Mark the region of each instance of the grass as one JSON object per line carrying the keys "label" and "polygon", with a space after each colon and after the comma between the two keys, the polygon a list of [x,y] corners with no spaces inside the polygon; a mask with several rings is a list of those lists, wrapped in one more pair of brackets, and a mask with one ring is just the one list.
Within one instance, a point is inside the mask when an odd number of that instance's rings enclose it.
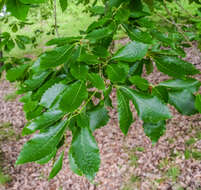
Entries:
{"label": "grass", "polygon": [[184,143],[188,146],[189,146],[195,143],[196,142],[195,138],[191,138]]}
{"label": "grass", "polygon": [[138,189],[139,184],[141,180],[142,179],[138,176],[132,175],[129,180],[128,183],[126,183],[122,189],[123,190],[133,190]]}
{"label": "grass", "polygon": [[135,154],[131,154],[130,157],[130,164],[131,166],[135,166],[136,168],[137,164],[138,158]]}
{"label": "grass", "polygon": [[145,148],[143,147],[136,147],[136,151],[143,152],[145,151]]}
{"label": "grass", "polygon": [[2,172],[0,168],[0,185],[5,185],[5,184],[10,182],[11,181],[11,177],[7,174],[4,174],[3,170]]}
{"label": "grass", "polygon": [[142,179],[138,176],[132,175],[130,178],[130,182],[135,183],[140,181]]}
{"label": "grass", "polygon": [[16,134],[13,128],[11,123],[7,122],[3,122],[5,123],[0,123],[0,142],[8,140],[11,140],[15,135],[16,137]]}
{"label": "grass", "polygon": [[168,158],[165,158],[161,160],[158,166],[160,168],[158,169],[163,169],[167,167],[169,163],[169,162]]}
{"label": "grass", "polygon": [[175,166],[176,167],[173,167],[169,168],[167,172],[167,176],[173,180],[171,181],[176,181],[178,177],[180,174],[180,169],[179,168]]}
{"label": "grass", "polygon": [[[4,123],[0,123],[0,145],[6,141],[8,141],[14,139],[18,140],[18,139],[20,136],[16,134],[11,123],[9,122],[2,122]],[[4,165],[5,160],[3,152],[2,152],[0,148],[0,186],[4,185],[10,182],[13,179],[3,170],[5,169]]]}
{"label": "grass", "polygon": [[3,171],[3,165],[5,158],[4,160],[4,155],[2,151],[0,149],[0,187],[8,183],[12,180],[10,176]]}

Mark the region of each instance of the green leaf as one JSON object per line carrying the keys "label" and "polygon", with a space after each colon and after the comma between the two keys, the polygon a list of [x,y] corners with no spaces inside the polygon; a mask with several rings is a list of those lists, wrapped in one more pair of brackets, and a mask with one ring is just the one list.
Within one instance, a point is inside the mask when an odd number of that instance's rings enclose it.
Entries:
{"label": "green leaf", "polygon": [[145,63],[145,66],[147,75],[148,75],[153,72],[154,68],[153,64],[151,60],[147,60]]}
{"label": "green leaf", "polygon": [[164,81],[160,83],[159,82],[159,86],[161,86],[172,89],[177,90],[188,89],[192,91],[193,92],[197,91],[199,86],[201,86],[201,82],[195,79],[191,78],[188,78],[184,79],[175,79]]}
{"label": "green leaf", "polygon": [[167,106],[162,102],[161,101],[158,97],[149,95],[148,94],[146,95],[142,93],[136,91],[127,87],[121,87],[121,89],[127,93],[130,97],[134,104],[140,118],[145,122],[157,123],[159,121],[168,119],[172,117]]}
{"label": "green leaf", "polygon": [[116,7],[116,8],[120,6],[121,4],[122,3],[126,0],[109,0],[108,3],[108,8],[111,9],[112,7]]}
{"label": "green leaf", "polygon": [[68,0],[59,0],[61,9],[62,9],[62,13],[63,12],[67,9],[68,4]]}
{"label": "green leaf", "polygon": [[117,92],[117,96],[118,112],[118,118],[121,131],[125,134],[123,135],[127,135],[129,128],[133,121],[133,118],[131,110],[130,111],[129,101],[127,97],[121,89],[118,89]]}
{"label": "green leaf", "polygon": [[109,119],[108,112],[106,108],[105,109],[104,105],[97,105],[97,106],[93,108],[93,109],[88,112],[89,118],[90,128],[93,133],[96,129],[102,128],[101,127],[106,125],[108,123]]}
{"label": "green leaf", "polygon": [[165,132],[165,128],[166,122],[164,121],[160,121],[157,123],[144,123],[143,126],[145,134],[150,138],[153,144],[155,144],[158,140],[164,133]]}
{"label": "green leaf", "polygon": [[74,158],[73,157],[71,147],[68,154],[69,163],[70,165],[70,169],[76,174],[80,176],[82,176],[83,175],[81,171],[78,167],[76,163],[75,162]]}
{"label": "green leaf", "polygon": [[6,7],[8,12],[11,12],[12,16],[15,16],[17,19],[24,20],[26,19],[29,9],[29,6],[22,3],[18,0],[7,0],[6,3]]}
{"label": "green leaf", "polygon": [[80,41],[81,39],[81,37],[79,36],[77,37],[64,37],[54,38],[50,40],[45,44],[48,46],[56,45],[59,46],[63,46],[67,44],[69,44]]}
{"label": "green leaf", "polygon": [[97,42],[95,41],[105,38],[109,36],[113,33],[114,29],[114,25],[112,24],[108,25],[110,26],[99,28],[101,29],[95,29],[89,33],[87,34],[86,38],[93,42]]}
{"label": "green leaf", "polygon": [[88,93],[86,89],[85,83],[80,81],[78,81],[74,83],[73,84],[68,86],[68,87],[64,92],[63,96],[60,103],[60,107],[63,111],[68,112],[72,112],[76,110],[88,96]]}
{"label": "green leaf", "polygon": [[13,40],[12,39],[8,40],[8,41],[4,48],[5,51],[10,52],[15,46],[15,44]]}
{"label": "green leaf", "polygon": [[54,86],[56,84],[62,82],[64,75],[54,76],[55,73],[54,73],[49,80],[48,80],[39,88],[37,90],[32,96],[32,99],[35,100],[40,100],[45,92],[50,88]]}
{"label": "green leaf", "polygon": [[30,123],[27,123],[29,124],[25,126],[22,133],[23,135],[30,134],[36,131],[36,130],[40,130],[49,126],[53,124],[57,121],[63,117],[64,113],[60,110],[48,110],[48,111],[43,113],[43,114],[39,116]]}
{"label": "green leaf", "polygon": [[169,99],[169,103],[175,107],[181,114],[186,115],[192,115],[196,113],[197,113],[197,111],[195,107],[195,96],[187,89],[185,89],[181,91],[176,91],[168,92]]}
{"label": "green leaf", "polygon": [[117,64],[109,64],[107,67],[106,72],[110,81],[116,83],[114,82],[119,82],[124,83],[126,79],[127,75],[127,74],[124,68]]}
{"label": "green leaf", "polygon": [[32,90],[34,90],[41,86],[45,80],[50,74],[52,71],[50,70],[46,70],[41,72],[40,72],[33,75],[32,78],[25,81],[24,84],[30,92],[31,89]]}
{"label": "green leaf", "polygon": [[31,39],[27,36],[23,35],[16,35],[16,40],[17,38],[20,42],[21,40],[21,43],[26,44],[30,44],[31,43]]}
{"label": "green leaf", "polygon": [[152,95],[159,97],[158,98],[166,103],[168,102],[168,93],[167,89],[161,86],[156,86],[152,88]]}
{"label": "green leaf", "polygon": [[7,0],[0,0],[0,13],[2,9],[3,8],[6,1]]}
{"label": "green leaf", "polygon": [[100,90],[104,90],[105,88],[104,80],[103,79],[99,74],[95,73],[89,73],[88,76],[88,78],[96,88]]}
{"label": "green leaf", "polygon": [[32,101],[30,97],[29,101],[28,101],[24,104],[23,109],[25,112],[29,112],[35,110],[38,105],[38,101]]}
{"label": "green leaf", "polygon": [[95,65],[100,63],[99,59],[98,61],[98,56],[97,56],[93,54],[88,54],[90,53],[83,51],[85,52],[82,52],[78,60],[79,62],[83,62],[89,65]]}
{"label": "green leaf", "polygon": [[19,66],[9,69],[6,74],[6,79],[10,81],[11,82],[13,82],[22,78],[23,78],[23,75],[24,77],[26,71],[29,66],[29,64],[24,64]]}
{"label": "green leaf", "polygon": [[138,61],[134,63],[131,67],[129,71],[129,75],[134,76],[132,75],[137,75],[141,76],[143,71],[143,62],[142,61]]}
{"label": "green leaf", "polygon": [[126,26],[124,24],[124,27],[127,31],[129,36],[132,41],[138,41],[144,43],[150,44],[154,41],[152,41],[152,36],[147,32],[149,31],[144,32],[141,30],[136,28],[132,29],[130,29]]}
{"label": "green leaf", "polygon": [[88,179],[92,180],[99,169],[100,163],[100,159],[99,150],[96,142],[94,137],[93,137],[92,133],[88,127],[87,126],[85,127],[81,127],[81,128],[77,130],[76,134],[74,134],[71,146],[72,154],[76,164],[83,174],[85,174]]}
{"label": "green leaf", "polygon": [[54,164],[49,176],[48,180],[49,178],[49,180],[55,177],[59,172],[62,168],[63,162],[64,152],[62,152],[59,157]]}
{"label": "green leaf", "polygon": [[20,153],[16,162],[16,164],[24,164],[24,163],[36,161],[41,159],[52,153],[55,149],[58,143],[59,143],[63,136],[64,132],[66,128],[66,121],[64,121],[57,123],[57,124],[46,129],[42,132],[38,134],[34,135],[34,137],[25,144],[22,149]]}
{"label": "green leaf", "polygon": [[201,113],[201,94],[197,94],[196,96],[195,105],[196,109]]}
{"label": "green leaf", "polygon": [[42,106],[38,106],[37,108],[32,111],[26,113],[26,119],[29,120],[30,120],[37,117],[42,114],[42,113],[44,109]]}
{"label": "green leaf", "polygon": [[181,78],[186,76],[187,75],[192,75],[200,73],[200,71],[195,68],[192,64],[182,60],[177,57],[173,56],[159,55],[161,56],[157,55],[159,56],[154,56],[154,59],[156,63],[157,68],[162,72],[170,76],[176,77],[177,78]]}
{"label": "green leaf", "polygon": [[46,90],[41,99],[40,104],[41,105],[47,108],[50,108],[53,103],[59,94],[60,94],[64,91],[67,86],[63,84],[57,83],[59,84],[55,84],[52,86],[47,90]]}
{"label": "green leaf", "polygon": [[57,151],[56,147],[55,150],[51,153],[45,157],[35,162],[37,162],[37,163],[42,165],[47,163],[56,155]]}
{"label": "green leaf", "polygon": [[42,55],[40,58],[40,65],[44,68],[56,67],[57,66],[65,63],[71,54],[71,49],[72,51],[73,46],[66,45],[64,46],[58,47],[51,51],[48,51],[43,54]]}
{"label": "green leaf", "polygon": [[48,0],[20,0],[22,3],[27,4],[37,4],[44,3]]}
{"label": "green leaf", "polygon": [[149,46],[149,45],[141,43],[142,42],[134,42],[134,41],[130,43],[123,47],[119,50],[117,52],[112,58],[114,60],[124,61],[129,62],[133,62],[139,60],[141,60],[146,54],[148,50]]}
{"label": "green leaf", "polygon": [[77,63],[72,65],[70,70],[72,75],[77,79],[80,80],[85,80],[87,77],[89,68],[88,67],[88,66],[83,63]]}
{"label": "green leaf", "polygon": [[15,41],[19,49],[20,48],[21,50],[25,50],[26,48],[23,42],[17,39],[15,39]]}
{"label": "green leaf", "polygon": [[133,76],[129,78],[129,81],[133,84],[138,88],[144,91],[148,90],[149,86],[149,84],[147,80],[137,75],[135,76]]}
{"label": "green leaf", "polygon": [[112,101],[109,95],[111,94],[112,89],[112,85],[109,86],[109,87],[105,89],[103,93],[104,95],[104,102],[106,106],[111,106],[109,107],[113,108],[112,103]]}

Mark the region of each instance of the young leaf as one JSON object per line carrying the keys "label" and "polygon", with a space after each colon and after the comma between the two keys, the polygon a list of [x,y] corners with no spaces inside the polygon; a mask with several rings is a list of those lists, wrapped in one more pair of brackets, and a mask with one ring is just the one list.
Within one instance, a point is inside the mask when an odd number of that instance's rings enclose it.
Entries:
{"label": "young leaf", "polygon": [[16,162],[16,164],[24,164],[24,163],[36,161],[41,159],[52,153],[55,149],[55,148],[62,138],[63,136],[63,134],[66,128],[66,121],[62,121],[58,123],[57,124],[46,129],[42,132],[38,134],[34,135],[34,137],[25,144],[22,149],[20,153]]}
{"label": "young leaf", "polygon": [[129,78],[129,81],[133,84],[138,88],[144,91],[148,90],[149,86],[149,84],[147,80],[137,75],[135,76],[133,76]]}
{"label": "young leaf", "polygon": [[148,50],[149,46],[149,45],[141,43],[142,42],[136,42],[134,41],[130,43],[123,47],[119,50],[117,52],[112,58],[114,60],[116,60],[128,62],[134,62],[138,60],[141,60],[146,54]]}
{"label": "young leaf", "polygon": [[90,130],[91,128],[92,132],[99,128],[101,128],[101,127],[106,125],[109,119],[108,112],[106,108],[105,109],[104,105],[98,105],[88,112],[90,125]]}
{"label": "young leaf", "polygon": [[136,91],[127,87],[121,87],[122,90],[128,94],[133,102],[133,103],[135,106],[139,116],[144,122],[156,123],[159,121],[168,119],[172,117],[169,111],[167,106],[157,97],[156,96],[146,95]]}
{"label": "young leaf", "polygon": [[99,169],[100,163],[100,159],[99,150],[96,142],[94,136],[93,138],[92,133],[88,127],[86,126],[87,127],[82,127],[79,129],[78,129],[76,134],[74,134],[71,147],[72,153],[73,159],[74,157],[75,162],[78,167],[86,176],[88,178],[91,180],[93,179],[96,173]]}
{"label": "young leaf", "polygon": [[73,84],[68,86],[68,88],[64,91],[63,96],[60,103],[60,109],[61,109],[66,112],[72,112],[76,110],[88,96],[88,93],[84,82],[78,81],[74,83]]}
{"label": "young leaf", "polygon": [[146,121],[143,125],[144,131],[146,135],[150,138],[153,144],[155,144],[162,135],[164,134],[166,122],[164,121],[160,121],[157,123],[146,123]]}
{"label": "young leaf", "polygon": [[195,96],[187,89],[185,89],[181,91],[176,91],[168,92],[169,99],[169,103],[175,107],[181,114],[186,115],[192,115],[196,113],[197,113],[197,111],[195,107]]}
{"label": "young leaf", "polygon": [[23,135],[34,133],[37,130],[39,130],[47,127],[53,124],[57,121],[63,117],[64,113],[60,110],[48,110],[48,111],[43,113],[43,114],[39,116],[30,123],[24,127],[23,132],[22,131]]}
{"label": "young leaf", "polygon": [[170,76],[176,77],[177,78],[181,78],[186,76],[187,75],[192,75],[200,73],[200,71],[195,68],[195,66],[190,63],[187,62],[182,60],[175,56],[170,56],[162,55],[158,56],[159,55],[155,56],[154,55],[154,59],[156,63],[157,68],[162,72]]}
{"label": "young leaf", "polygon": [[103,79],[99,74],[95,73],[89,73],[88,76],[88,78],[96,88],[100,90],[104,90],[105,88],[104,80]]}
{"label": "young leaf", "polygon": [[50,108],[53,103],[59,94],[60,94],[64,91],[67,86],[63,84],[61,84],[59,83],[54,85],[46,91],[45,92],[42,97],[40,103],[40,105],[42,105],[47,108]]}
{"label": "young leaf", "polygon": [[59,0],[61,9],[62,9],[62,13],[63,12],[67,9],[68,4],[68,0]]}
{"label": "young leaf", "polygon": [[196,96],[195,105],[196,109],[201,113],[201,94],[197,94]]}
{"label": "young leaf", "polygon": [[40,65],[44,68],[56,67],[57,66],[65,63],[69,57],[70,55],[71,57],[71,53],[73,46],[65,45],[64,46],[58,47],[51,51],[48,51],[43,54],[42,55],[40,58]]}
{"label": "young leaf", "polygon": [[132,112],[131,112],[129,104],[129,101],[127,97],[121,89],[118,89],[117,92],[117,96],[118,112],[118,118],[121,131],[125,134],[123,135],[127,135],[127,133],[131,124],[132,124],[133,120]]}
{"label": "young leaf", "polygon": [[64,153],[65,152],[62,152],[59,157],[54,164],[49,176],[48,180],[49,178],[49,180],[55,177],[62,168]]}

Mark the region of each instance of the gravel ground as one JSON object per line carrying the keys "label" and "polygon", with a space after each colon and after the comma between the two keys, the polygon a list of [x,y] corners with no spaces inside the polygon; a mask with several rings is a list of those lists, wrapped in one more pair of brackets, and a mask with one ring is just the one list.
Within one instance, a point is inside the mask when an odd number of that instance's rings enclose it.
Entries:
{"label": "gravel ground", "polygon": [[[66,150],[63,168],[59,174],[52,180],[48,182],[47,177],[51,169],[51,163],[43,166],[32,163],[15,167],[14,164],[22,146],[29,137],[22,137],[18,140],[12,140],[1,143],[1,148],[4,155],[4,165],[12,178],[11,182],[4,186],[0,187],[0,189],[13,190],[122,190],[120,189],[129,190],[158,190],[182,190],[182,188],[188,190],[201,190],[201,161],[191,158],[187,160],[184,156],[184,152],[186,148],[185,142],[189,139],[196,136],[201,130],[201,118],[199,114],[195,115],[191,117],[181,116],[174,108],[170,107],[175,117],[168,121],[166,133],[155,146],[152,146],[150,141],[145,135],[142,128],[142,122],[137,119],[133,124],[129,131],[128,136],[125,138],[118,128],[117,113],[115,109],[110,110],[111,119],[108,125],[96,131],[95,136],[99,146],[101,155],[101,167],[95,179],[95,183],[91,184],[83,177],[79,177],[72,173],[69,167]],[[10,102],[5,102],[3,97],[14,90],[14,87],[10,85],[7,81],[2,80],[0,83],[0,123],[5,122],[11,122],[16,133],[20,133],[26,121],[22,109],[22,104],[17,100]],[[149,82],[155,83],[168,78],[161,73],[155,72],[148,77]],[[200,71],[201,67],[200,57],[192,56],[192,50],[188,48],[188,54],[187,59],[193,62]],[[191,148],[195,148],[201,151],[201,140],[196,139],[196,143]],[[174,173],[172,168],[177,168],[176,178],[173,177]],[[115,108],[115,92],[112,95],[114,106]],[[134,117],[136,118],[136,112],[133,111]],[[70,144],[71,138],[69,133],[69,143]],[[201,76],[199,75],[197,77],[201,81]]]}

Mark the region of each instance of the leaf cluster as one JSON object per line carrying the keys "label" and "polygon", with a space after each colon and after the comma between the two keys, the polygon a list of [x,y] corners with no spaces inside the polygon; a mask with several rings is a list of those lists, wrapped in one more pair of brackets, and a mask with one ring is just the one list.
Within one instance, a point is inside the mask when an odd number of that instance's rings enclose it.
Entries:
{"label": "leaf cluster", "polygon": [[[94,131],[106,125],[109,120],[108,107],[113,107],[110,96],[112,91],[116,88],[118,118],[119,126],[124,135],[128,133],[130,126],[135,120],[130,108],[130,101],[134,105],[139,117],[142,121],[145,134],[151,139],[152,143],[156,143],[165,130],[166,120],[173,118],[167,104],[173,105],[182,115],[192,115],[201,111],[201,95],[197,93],[201,85],[200,81],[192,77],[200,72],[194,65],[182,59],[185,55],[181,41],[183,40],[180,34],[175,30],[164,33],[158,27],[157,23],[150,19],[155,3],[151,1],[131,0],[102,0],[102,6],[97,5],[95,0],[91,6],[89,1],[77,1],[90,6],[90,10],[98,19],[92,23],[89,27],[78,36],[55,38],[47,42],[47,45],[53,46],[52,50],[46,51],[39,56],[36,61],[22,64],[8,70],[6,76],[10,82],[19,81],[20,85],[18,90],[18,94],[24,94],[20,101],[24,103],[24,109],[28,122],[23,131],[23,135],[37,133],[24,145],[16,163],[22,164],[34,161],[41,164],[47,163],[56,157],[57,152],[63,151],[54,163],[49,178],[53,178],[62,167],[62,162],[67,145],[66,138],[67,131],[71,131],[73,137],[68,154],[70,167],[77,175],[84,175],[92,181],[100,166],[100,158],[98,146],[93,135]],[[8,10],[19,19],[25,19],[29,8],[33,4],[44,3],[46,0],[36,0],[32,1],[24,0],[11,1],[7,1]],[[120,29],[124,31],[129,38],[130,42],[114,52],[111,45],[116,34]],[[148,76],[155,69],[169,76],[169,80],[162,81],[158,84],[152,84],[142,75],[145,69]],[[67,1],[61,0],[62,11],[66,9]],[[11,8],[15,5],[15,11]]]}

